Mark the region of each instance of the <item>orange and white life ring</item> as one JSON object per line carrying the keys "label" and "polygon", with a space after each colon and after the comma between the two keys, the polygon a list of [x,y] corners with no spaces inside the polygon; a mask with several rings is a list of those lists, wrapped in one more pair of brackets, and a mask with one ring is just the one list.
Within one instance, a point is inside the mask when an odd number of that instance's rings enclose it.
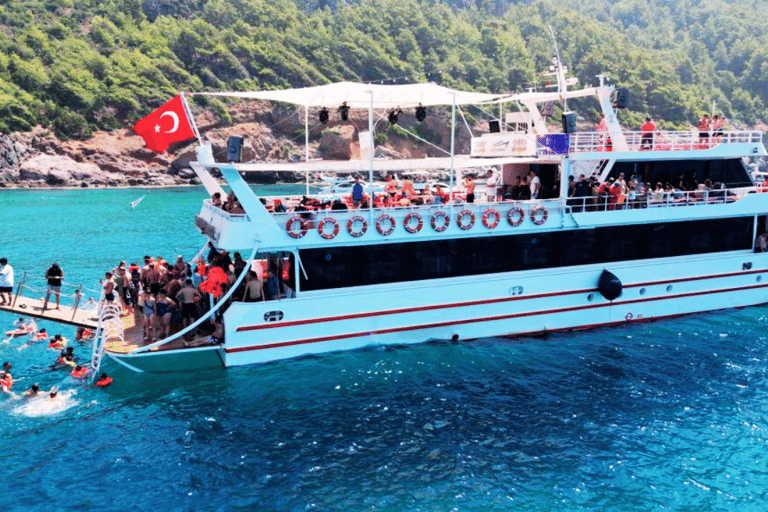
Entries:
{"label": "orange and white life ring", "polygon": [[432,215],[430,223],[433,230],[437,232],[442,232],[446,230],[449,224],[448,214],[443,211],[437,211]]}
{"label": "orange and white life ring", "polygon": [[533,223],[537,225],[542,225],[547,221],[548,217],[548,211],[543,205],[539,205],[531,210],[530,214],[530,218]]}
{"label": "orange and white life ring", "polygon": [[513,207],[508,211],[507,218],[508,222],[512,227],[516,227],[520,226],[523,222],[525,217],[525,213],[522,208],[518,207]]}
{"label": "orange and white life ring", "polygon": [[[349,235],[356,238],[363,236],[367,232],[368,226],[367,222],[364,217],[359,215],[355,215],[347,221],[347,230]],[[357,225],[361,226],[359,230],[354,228]]]}
{"label": "orange and white life ring", "polygon": [[293,238],[297,239],[301,238],[306,235],[307,231],[307,225],[304,219],[300,215],[295,215],[290,218],[286,223],[286,232]]}
{"label": "orange and white life ring", "polygon": [[[385,213],[377,217],[376,228],[380,235],[384,236],[388,236],[394,231],[396,224],[395,219],[390,215]],[[389,224],[389,228],[384,229],[382,225],[386,220]]]}
{"label": "orange and white life ring", "polygon": [[[331,217],[325,217],[319,222],[318,227],[318,232],[323,239],[329,240],[333,239],[338,235],[339,229],[339,223],[335,218]],[[333,226],[331,231],[329,232],[325,229],[327,224],[331,224]]]}
{"label": "orange and white life ring", "polygon": [[467,230],[471,229],[474,225],[475,221],[475,215],[473,211],[468,209],[464,209],[457,214],[456,222],[459,228],[463,230]]}
{"label": "orange and white life ring", "polygon": [[[414,234],[418,232],[422,229],[423,223],[423,219],[421,215],[416,212],[410,212],[405,218],[403,223],[404,227],[409,233]],[[416,219],[416,223],[414,225],[413,220]]]}
{"label": "orange and white life ring", "polygon": [[482,220],[484,226],[489,229],[493,229],[497,227],[500,221],[501,216],[498,211],[492,208],[489,208],[483,213]]}

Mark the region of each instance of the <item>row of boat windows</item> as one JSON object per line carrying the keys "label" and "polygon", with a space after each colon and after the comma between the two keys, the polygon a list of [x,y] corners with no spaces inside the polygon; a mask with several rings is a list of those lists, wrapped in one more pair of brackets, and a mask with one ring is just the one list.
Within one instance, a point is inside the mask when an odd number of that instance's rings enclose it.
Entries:
{"label": "row of boat windows", "polygon": [[751,249],[753,242],[753,217],[660,223],[490,237],[466,238],[299,250],[305,273],[300,273],[300,289],[304,291],[497,273],[666,257]]}

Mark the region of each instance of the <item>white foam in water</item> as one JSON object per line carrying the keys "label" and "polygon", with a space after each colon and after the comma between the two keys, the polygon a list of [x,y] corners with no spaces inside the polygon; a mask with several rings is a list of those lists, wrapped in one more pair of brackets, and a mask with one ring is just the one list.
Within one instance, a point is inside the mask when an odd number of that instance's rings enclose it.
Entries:
{"label": "white foam in water", "polygon": [[40,417],[54,415],[67,410],[79,404],[79,402],[74,398],[77,392],[74,388],[69,390],[60,391],[55,399],[51,400],[48,394],[38,397],[22,399],[23,403],[12,410],[13,414],[31,417]]}

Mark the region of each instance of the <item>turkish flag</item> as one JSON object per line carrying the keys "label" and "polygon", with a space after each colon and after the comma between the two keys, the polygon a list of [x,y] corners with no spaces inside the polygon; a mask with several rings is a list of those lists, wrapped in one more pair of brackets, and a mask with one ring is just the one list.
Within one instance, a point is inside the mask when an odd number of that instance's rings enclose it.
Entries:
{"label": "turkish flag", "polygon": [[149,115],[138,121],[132,129],[143,138],[148,148],[156,152],[163,152],[173,143],[195,137],[194,133],[185,111],[181,96],[177,96]]}

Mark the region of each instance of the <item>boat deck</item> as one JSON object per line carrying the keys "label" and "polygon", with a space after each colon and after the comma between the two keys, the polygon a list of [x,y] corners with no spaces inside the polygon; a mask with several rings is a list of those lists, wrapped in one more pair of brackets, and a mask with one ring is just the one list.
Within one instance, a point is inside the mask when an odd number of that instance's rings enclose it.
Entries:
{"label": "boat deck", "polygon": [[[139,314],[134,315],[132,314],[123,318],[124,330],[124,339],[107,340],[105,343],[105,351],[121,354],[125,354],[143,346],[148,345],[143,338],[143,315]],[[182,339],[176,339],[172,341],[150,350],[151,351],[157,351],[186,348]]]}
{"label": "boat deck", "polygon": [[0,310],[20,316],[29,316],[34,318],[47,320],[68,325],[92,329],[96,329],[98,321],[98,314],[94,311],[82,309],[76,309],[62,304],[58,310],[50,307],[44,310],[44,300],[40,299],[30,298],[19,295],[13,304],[13,306],[5,305],[0,306]]}

